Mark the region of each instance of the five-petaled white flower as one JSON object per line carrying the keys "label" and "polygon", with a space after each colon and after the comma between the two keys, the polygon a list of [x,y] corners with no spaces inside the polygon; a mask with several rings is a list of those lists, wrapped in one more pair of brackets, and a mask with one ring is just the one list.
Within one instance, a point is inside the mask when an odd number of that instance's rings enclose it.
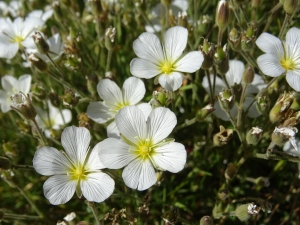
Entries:
{"label": "five-petaled white flower", "polygon": [[159,107],[153,110],[146,121],[144,114],[135,106],[129,106],[120,110],[116,116],[116,123],[123,139],[109,138],[97,144],[96,148],[100,149],[99,156],[105,166],[111,169],[117,169],[125,167],[122,176],[126,185],[131,188],[141,190],[147,189],[156,183],[157,179],[154,169],[163,170],[167,170],[171,172],[176,173],[183,169],[186,162],[186,151],[183,145],[174,141],[174,139],[166,139],[176,125],[177,121],[175,114],[167,108]]}
{"label": "five-petaled white flower", "polygon": [[89,131],[83,127],[78,127],[72,126],[66,128],[63,132],[61,138],[62,145],[66,151],[64,152],[59,151],[53,147],[45,146],[37,150],[34,156],[33,162],[33,166],[37,172],[43,175],[52,177],[47,179],[43,186],[45,198],[46,197],[52,205],[63,204],[69,201],[76,191],[78,197],[84,196],[89,201],[98,202],[102,202],[112,194],[114,189],[114,179],[99,170],[105,168],[98,157],[99,148],[97,146],[91,150],[89,148],[90,139],[91,139]]}
{"label": "five-petaled white flower", "polygon": [[22,18],[18,17],[13,22],[8,18],[0,18],[0,25],[1,23],[0,32],[0,58],[5,58],[10,59],[14,57],[18,51],[20,47],[24,46],[31,45],[33,41],[30,35],[34,29],[38,29],[43,26],[44,22],[42,19],[35,17],[26,17],[24,21]]}
{"label": "five-petaled white flower", "polygon": [[29,93],[31,84],[31,75],[21,75],[18,79],[10,75],[6,75],[1,78],[1,83],[3,90],[0,90],[0,99],[1,109],[3,113],[5,113],[12,109],[11,108],[10,106],[12,102],[11,97],[14,94],[21,92],[25,94]]}
{"label": "five-petaled white flower", "polygon": [[[118,111],[122,108],[131,105],[137,105],[144,113],[147,118],[151,110],[150,104],[144,103],[137,104],[143,99],[146,91],[144,83],[139,78],[131,77],[124,82],[122,90],[119,88],[115,82],[108,79],[104,79],[99,82],[97,86],[98,95],[105,101],[101,102],[94,102],[90,103],[87,109],[87,116],[96,122],[101,124],[105,123],[114,119]],[[108,137],[118,137],[119,133],[115,121],[112,121],[107,128],[107,133]]]}
{"label": "five-petaled white flower", "polygon": [[[238,60],[229,60],[229,71],[224,75],[230,88],[234,87],[236,85],[240,85],[242,81],[242,77],[245,69],[244,63]],[[254,79],[252,83],[248,85],[246,92],[246,96],[244,104],[244,109],[247,109],[249,105],[253,102],[254,98],[253,94],[257,94],[260,90],[266,86],[261,76],[256,74],[255,73]],[[214,114],[220,119],[228,121],[229,119],[220,107],[220,105],[216,102],[214,106],[215,108]],[[216,76],[215,95],[216,95],[224,89],[228,88],[223,80]],[[257,117],[260,115],[253,103],[251,107],[250,107],[247,115],[252,118]],[[202,82],[202,85],[209,94],[209,86],[208,79],[205,75]],[[230,111],[232,116],[235,117],[237,114],[237,106],[234,106]],[[213,75],[210,76],[211,83],[213,80]]]}
{"label": "five-petaled white flower", "polygon": [[50,101],[47,102],[48,107],[46,111],[40,108],[36,108],[37,114],[36,121],[40,128],[43,128],[45,133],[46,137],[51,137],[51,129],[58,130],[63,126],[68,123],[72,120],[72,114],[70,110],[69,109],[65,109],[61,110],[58,108],[53,106]]}
{"label": "five-petaled white flower", "polygon": [[258,57],[257,62],[259,67],[262,71],[265,74],[272,77],[277,77],[285,73],[286,73],[286,79],[289,85],[296,91],[300,91],[300,41],[299,43],[300,35],[300,29],[293,27],[287,32],[286,37],[286,41],[281,40],[278,38],[268,33],[262,33],[256,41],[257,46],[266,53]]}
{"label": "five-petaled white flower", "polygon": [[139,58],[134,58],[130,64],[130,72],[136,77],[149,79],[159,75],[155,80],[156,84],[157,78],[161,86],[168,91],[175,91],[181,86],[184,78],[181,72],[193,73],[200,68],[204,59],[202,53],[195,51],[190,52],[183,56],[182,54],[187,45],[188,33],[187,28],[176,26],[171,28],[166,31],[163,45],[162,46],[157,36],[152,33],[146,32],[143,33],[134,41],[133,46],[134,51]]}

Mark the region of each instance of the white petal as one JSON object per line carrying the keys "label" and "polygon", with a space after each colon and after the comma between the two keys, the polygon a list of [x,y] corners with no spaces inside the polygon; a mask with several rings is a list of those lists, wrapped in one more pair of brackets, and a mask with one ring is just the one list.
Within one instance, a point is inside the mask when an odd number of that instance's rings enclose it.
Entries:
{"label": "white petal", "polygon": [[147,119],[150,114],[152,110],[152,108],[150,104],[146,103],[141,103],[137,105],[136,105],[143,113],[145,117],[145,120],[147,120]]}
{"label": "white petal", "polygon": [[41,18],[43,21],[46,21],[53,15],[54,11],[55,10],[49,9],[47,10],[43,13],[43,14]]}
{"label": "white petal", "polygon": [[149,160],[150,159],[144,160],[142,160],[138,158],[130,163],[123,171],[122,176],[126,185],[131,188],[134,189],[141,191],[149,188],[156,183],[157,179],[154,169]]}
{"label": "white petal", "polygon": [[161,44],[157,36],[153,34],[148,32],[143,32],[133,43],[133,48],[135,53],[139,58],[144,59],[151,62],[156,65],[158,65],[160,61],[161,61],[165,58],[164,57]]}
{"label": "white petal", "polygon": [[26,75],[28,74],[24,75],[23,75],[18,78],[18,87],[17,85],[18,90],[24,93],[25,94],[29,93],[31,85],[31,79],[32,81],[31,75]]}
{"label": "white petal", "polygon": [[165,145],[155,148],[155,154],[151,155],[154,162],[158,167],[169,171],[173,173],[177,173],[183,169],[186,162],[186,158],[187,154],[185,148],[182,144],[176,142],[172,142]]}
{"label": "white petal", "polygon": [[54,205],[63,204],[67,202],[71,199],[74,194],[78,180],[71,180],[69,176],[65,175],[55,175],[47,179],[43,186],[44,192],[45,197],[50,201],[50,203]]}
{"label": "white petal", "polygon": [[109,107],[105,104],[102,102],[91,102],[88,106],[87,110],[87,114],[89,118],[98,123],[103,124],[101,123],[105,123],[109,120],[114,118],[116,116],[111,112],[109,111]]}
{"label": "white petal", "polygon": [[300,71],[296,71],[292,72],[293,71],[288,71],[286,75],[286,79],[288,83],[295,91],[300,92]]}
{"label": "white petal", "polygon": [[[27,17],[24,22],[22,26],[23,27],[22,31],[22,35],[23,37],[27,37],[33,30],[41,28],[44,24],[45,23],[42,19],[35,17]],[[14,22],[15,24],[15,21]]]}
{"label": "white petal", "polygon": [[261,90],[266,87],[266,84],[261,76],[257,74],[256,75],[255,73],[254,78],[252,82],[248,87],[246,91],[246,95],[252,94],[256,94],[257,93]]}
{"label": "white petal", "polygon": [[169,91],[175,91],[181,87],[183,80],[183,75],[179,72],[173,72],[169,74],[164,74],[160,75],[158,80],[160,85],[165,89]]}
{"label": "white petal", "polygon": [[123,85],[123,100],[125,104],[134,105],[141,101],[142,100],[144,96],[146,91],[145,86],[141,79],[133,77],[127,78]]}
{"label": "white petal", "polygon": [[120,133],[118,129],[115,121],[112,121],[107,127],[107,136],[110,138],[115,138],[119,139],[120,137]]}
{"label": "white petal", "polygon": [[97,90],[99,95],[111,109],[115,108],[118,103],[123,103],[123,99],[121,90],[120,89],[115,82],[110,80],[111,79],[104,79],[100,81],[97,86]]}
{"label": "white petal", "polygon": [[192,73],[198,70],[201,66],[203,62],[204,58],[201,52],[197,51],[192,51],[187,54],[182,58],[174,65],[176,69],[176,71],[191,73]]}
{"label": "white petal", "polygon": [[19,44],[15,42],[11,42],[9,38],[5,36],[1,35],[0,36],[0,58],[5,58],[10,59],[14,57],[17,53],[19,49]]}
{"label": "white petal", "polygon": [[[256,118],[256,117],[260,116],[260,114],[257,109],[256,106],[256,102],[254,102],[249,109],[247,116],[249,116],[251,118]],[[254,98],[255,97],[246,97],[245,100],[244,105],[244,109],[245,111],[252,102],[253,102]]]}
{"label": "white petal", "polygon": [[262,71],[265,74],[272,77],[276,77],[282,75],[285,71],[286,70],[282,67],[281,66],[279,59],[279,58],[272,54],[264,54],[260,56],[259,56],[257,60],[258,65],[259,67]]}
{"label": "white petal", "polygon": [[122,136],[123,136],[133,143],[137,145],[138,145],[139,141],[139,139],[143,139],[147,138],[147,132],[146,121],[144,116],[141,110],[140,110],[135,106],[128,106],[123,108],[117,113],[117,114],[115,118],[116,123],[119,130]]}
{"label": "white petal", "polygon": [[71,163],[68,160],[65,155],[56,149],[48,146],[44,146],[36,151],[33,160],[33,166],[38,173],[42,175],[48,176],[56,174],[67,174],[68,170],[72,167]]}
{"label": "white petal", "polygon": [[168,108],[158,107],[153,110],[150,114],[147,121],[149,138],[153,141],[153,145],[159,142],[168,137],[168,136],[176,125],[177,124],[177,120],[175,114],[170,110]]}
{"label": "white petal", "polygon": [[234,86],[234,84],[240,84],[242,79],[243,74],[245,69],[244,63],[238,60],[230,60],[229,63],[229,69],[227,73],[225,75],[226,79],[230,87]]}
{"label": "white petal", "polygon": [[12,92],[14,88],[15,89],[16,89],[18,81],[17,80],[15,77],[8,75],[6,75],[1,78],[1,84],[3,89],[7,92]]}
{"label": "white petal", "polygon": [[61,141],[62,145],[69,156],[71,161],[72,161],[75,166],[79,166],[82,165],[85,160],[87,153],[91,137],[90,134],[89,130],[83,127],[79,127],[72,126],[65,128],[61,136]]}
{"label": "white petal", "polygon": [[90,156],[89,154],[88,159],[84,166],[84,168],[88,171],[93,171],[100,170],[106,168],[101,161],[99,157],[99,154],[100,150],[96,145],[91,151]]}
{"label": "white petal", "polygon": [[280,56],[284,56],[284,50],[280,39],[268,33],[262,33],[258,38],[256,41],[256,44],[263,52],[273,54],[279,57]]}
{"label": "white petal", "polygon": [[[227,89],[226,85],[223,80],[218,77],[216,77],[215,86],[215,91],[214,95],[218,95],[218,93],[222,91],[223,88]],[[202,85],[204,89],[205,89],[207,93],[210,93],[208,80],[207,76],[204,76],[203,78]],[[210,79],[213,86],[214,75],[210,74]]]}
{"label": "white petal", "polygon": [[81,181],[81,189],[84,197],[89,201],[98,202],[102,202],[106,199],[113,193],[115,184],[114,180],[109,176],[107,174],[100,172],[96,172],[98,173],[94,173],[88,174],[86,180]]}
{"label": "white petal", "polygon": [[297,27],[293,27],[287,32],[286,37],[286,43],[287,47],[286,49],[287,53],[286,53],[288,57],[297,58],[299,58],[300,54],[300,29],[296,28]]}
{"label": "white petal", "polygon": [[161,73],[158,66],[154,64],[148,60],[144,59],[134,58],[130,63],[130,71],[132,75],[140,78],[144,78],[149,79]]}
{"label": "white petal", "polygon": [[167,59],[174,62],[175,61],[181,56],[187,44],[188,32],[186,28],[178,26],[176,26],[167,30],[164,40],[164,49],[166,53]]}
{"label": "white petal", "polygon": [[99,143],[94,147],[98,149],[99,149],[99,155],[100,159],[104,166],[105,166],[110,169],[118,169],[123,167],[127,165],[137,157],[136,155],[135,155],[131,152],[128,150],[133,147],[123,142],[122,140],[113,138],[108,138],[103,141]]}
{"label": "white petal", "polygon": [[0,90],[0,98],[1,110],[4,114],[5,113],[11,110],[10,106],[11,102],[10,96],[8,96],[6,92],[2,90]]}

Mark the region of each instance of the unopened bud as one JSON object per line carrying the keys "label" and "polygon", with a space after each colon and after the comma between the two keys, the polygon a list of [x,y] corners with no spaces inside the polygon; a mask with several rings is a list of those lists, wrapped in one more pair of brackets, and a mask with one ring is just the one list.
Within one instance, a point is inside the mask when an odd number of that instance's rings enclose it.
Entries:
{"label": "unopened bud", "polygon": [[34,120],[36,115],[36,111],[31,102],[31,100],[29,94],[27,94],[27,97],[25,94],[21,92],[18,93],[11,96],[12,101],[11,108],[17,112],[21,117],[27,120]]}
{"label": "unopened bud", "polygon": [[229,32],[229,35],[228,40],[230,45],[233,50],[239,52],[241,49],[241,38],[239,33],[235,28],[231,28],[233,29]]}
{"label": "unopened bud", "polygon": [[214,57],[214,64],[215,64],[217,68],[217,72],[222,75],[225,75],[226,73],[229,69],[229,59],[228,52],[226,44],[225,44],[223,48],[219,45],[217,46],[216,51]]}
{"label": "unopened bud", "polygon": [[207,105],[201,109],[197,111],[196,116],[195,116],[197,121],[202,122],[210,115],[215,111],[215,109],[212,104],[209,104]]}
{"label": "unopened bud", "polygon": [[269,113],[270,103],[269,97],[266,95],[258,97],[256,105],[257,110],[260,114],[267,115]]}
{"label": "unopened bud", "polygon": [[294,97],[293,99],[294,92],[286,93],[285,91],[278,99],[273,107],[270,111],[269,116],[269,118],[272,123],[276,123],[282,121],[280,120],[284,119],[285,114],[289,109],[293,102]]}
{"label": "unopened bud", "polygon": [[251,129],[247,132],[246,137],[247,144],[256,145],[258,143],[262,136],[263,132],[263,130],[258,127],[252,127],[252,129]]}
{"label": "unopened bud", "polygon": [[248,26],[247,30],[245,31],[244,32],[241,39],[241,46],[243,51],[249,51],[254,48],[253,47],[255,43],[256,37],[255,35],[256,31],[256,27],[255,29],[254,24],[250,23]]}
{"label": "unopened bud", "polygon": [[46,62],[35,54],[36,53],[30,53],[28,54],[27,55],[27,59],[29,63],[32,66],[30,67],[34,67],[37,68],[40,72],[44,72],[48,71],[48,66]]}
{"label": "unopened bud", "polygon": [[8,170],[11,169],[11,163],[9,159],[5,157],[0,157],[0,169],[4,170]]}
{"label": "unopened bud", "polygon": [[199,51],[203,54],[204,60],[201,66],[202,69],[207,70],[213,65],[214,61],[214,55],[215,51],[214,44],[210,43],[207,39],[204,39],[202,47],[201,44],[198,48]]}
{"label": "unopened bud", "polygon": [[221,109],[225,111],[229,111],[234,106],[235,100],[235,96],[232,91],[231,89],[227,89],[220,92],[219,93],[217,97],[218,97],[218,99]]}
{"label": "unopened bud", "polygon": [[226,179],[228,180],[232,179],[235,175],[237,171],[238,168],[237,168],[236,164],[232,163],[228,164],[228,165],[225,171],[225,175],[224,173]]}
{"label": "unopened bud", "polygon": [[33,39],[37,48],[38,52],[42,54],[47,54],[49,51],[49,46],[48,44],[45,40],[41,33],[37,31],[36,30],[32,36]]}
{"label": "unopened bud", "polygon": [[203,216],[205,217],[202,217],[200,221],[200,225],[213,225],[214,224],[212,219],[208,216]]}
{"label": "unopened bud", "polygon": [[188,22],[187,15],[186,11],[182,11],[184,12],[179,12],[178,15],[178,23],[177,21],[178,26],[181,26],[187,28],[188,26]]}
{"label": "unopened bud", "polygon": [[216,23],[220,30],[226,28],[229,22],[229,3],[225,0],[220,0],[218,3],[216,11]]}
{"label": "unopened bud", "polygon": [[294,12],[297,7],[297,2],[299,1],[295,0],[285,0],[283,6],[284,9],[286,13],[290,15]]}
{"label": "unopened bud", "polygon": [[235,211],[236,213],[236,215],[240,221],[244,221],[248,220],[251,216],[258,214],[257,207],[254,203],[249,203],[247,204],[241,205],[237,207]]}
{"label": "unopened bud", "polygon": [[172,97],[170,96],[169,92],[165,90],[160,90],[162,91],[154,91],[152,96],[153,96],[151,100],[150,101],[150,105],[151,105],[153,109],[159,107],[164,107],[168,106],[171,102],[172,101]]}
{"label": "unopened bud", "polygon": [[246,84],[251,84],[253,82],[254,76],[255,75],[254,68],[252,66],[248,66],[245,70],[242,77],[242,81]]}
{"label": "unopened bud", "polygon": [[109,50],[113,50],[115,47],[116,42],[115,41],[116,29],[111,27],[109,28],[107,28],[105,32],[105,47]]}
{"label": "unopened bud", "polygon": [[233,130],[231,129],[225,129],[221,124],[220,128],[220,132],[216,133],[213,138],[213,142],[214,146],[222,146],[227,144],[232,137],[233,133]]}

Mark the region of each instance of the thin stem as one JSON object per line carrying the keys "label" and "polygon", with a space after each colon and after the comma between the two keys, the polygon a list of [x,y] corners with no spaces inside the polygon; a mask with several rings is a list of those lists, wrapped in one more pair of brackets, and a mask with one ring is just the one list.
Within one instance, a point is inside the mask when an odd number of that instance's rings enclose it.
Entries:
{"label": "thin stem", "polygon": [[249,64],[255,68],[259,68],[258,67],[256,63],[252,58],[251,56],[247,55],[248,54],[242,51],[239,52],[242,56]]}
{"label": "thin stem", "polygon": [[99,220],[97,215],[98,213],[96,208],[94,202],[91,202],[87,201],[87,204],[88,206],[91,210],[96,221],[96,224],[99,225],[100,225],[100,220]]}
{"label": "thin stem", "polygon": [[231,122],[234,127],[234,128],[238,135],[241,142],[243,142],[243,136],[237,126],[236,121],[235,123],[234,119],[231,114],[229,110],[224,110]]}
{"label": "thin stem", "polygon": [[258,93],[255,98],[256,100],[259,96],[260,98],[268,89],[271,85],[279,79],[282,75],[281,76],[275,77],[267,84],[267,86]]}
{"label": "thin stem", "polygon": [[205,70],[205,72],[208,80],[210,95],[210,101],[213,105],[213,91],[210,77],[209,70]]}
{"label": "thin stem", "polygon": [[110,71],[110,67],[112,56],[113,51],[112,50],[108,50],[107,61],[106,66],[106,70],[104,71],[109,72]]}
{"label": "thin stem", "polygon": [[32,120],[32,121],[40,138],[41,143],[42,141],[42,146],[46,146],[47,144],[46,138],[45,137],[38,125],[35,119]]}
{"label": "thin stem", "polygon": [[34,169],[33,166],[27,165],[12,165],[12,169],[30,169],[30,170]]}
{"label": "thin stem", "polygon": [[61,70],[57,65],[52,59],[48,53],[46,55],[53,65],[55,67],[62,77],[64,77],[64,75],[62,71]]}
{"label": "thin stem", "polygon": [[292,16],[286,13],[284,21],[279,34],[278,38],[281,39],[282,39],[284,34],[285,34],[285,31],[287,27],[289,21],[291,17]]}
{"label": "thin stem", "polygon": [[215,91],[216,81],[217,73],[216,66],[213,66],[213,73],[214,77],[213,82],[213,87],[212,92],[214,95]]}
{"label": "thin stem", "polygon": [[15,186],[23,196],[29,203],[33,209],[37,214],[40,218],[45,218],[45,216],[43,214],[38,208],[35,204],[29,197],[23,189],[21,188],[20,188],[16,183]]}
{"label": "thin stem", "polygon": [[246,89],[247,91],[248,84],[244,84],[246,85],[243,85],[242,93],[240,99],[240,101],[238,105],[237,123],[237,127],[240,131],[241,128],[242,118],[243,109],[244,107],[244,103],[246,95]]}
{"label": "thin stem", "polygon": [[293,162],[298,163],[300,162],[300,158],[296,158],[291,156],[278,156],[270,155],[259,153],[254,153],[253,152],[252,157],[268,160],[270,159],[271,160],[281,160]]}
{"label": "thin stem", "polygon": [[137,6],[136,8],[137,10],[142,16],[147,23],[147,24],[151,26],[154,31],[155,34],[157,32],[153,24],[152,23],[145,14],[143,10],[139,9],[141,8]]}
{"label": "thin stem", "polygon": [[221,45],[222,41],[223,29],[219,27],[218,32],[218,45]]}
{"label": "thin stem", "polygon": [[20,220],[39,220],[40,218],[41,217],[35,216],[23,215],[8,213],[4,213],[3,220],[7,219]]}
{"label": "thin stem", "polygon": [[[276,6],[275,6],[266,14],[264,14],[264,15],[260,20],[258,23],[257,27],[258,27],[265,21],[268,16],[269,19],[268,20],[270,19],[271,22],[273,20],[269,18],[273,18],[272,17],[273,15],[282,5],[282,3],[278,2]],[[268,27],[267,28],[267,24],[264,29],[264,31],[266,31]]]}
{"label": "thin stem", "polygon": [[178,126],[173,130],[176,131],[191,125],[197,122],[196,118],[192,118],[194,119],[189,120],[182,124]]}

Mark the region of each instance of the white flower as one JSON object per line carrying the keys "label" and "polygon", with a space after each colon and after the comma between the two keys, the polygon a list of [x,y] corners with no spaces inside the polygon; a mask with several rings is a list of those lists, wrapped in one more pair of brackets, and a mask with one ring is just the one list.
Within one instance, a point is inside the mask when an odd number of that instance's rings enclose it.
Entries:
{"label": "white flower", "polygon": [[257,46],[264,52],[267,53],[258,57],[257,62],[259,67],[262,71],[265,74],[272,77],[277,77],[285,73],[286,73],[286,79],[289,85],[296,91],[300,91],[300,41],[299,43],[300,35],[300,29],[293,27],[287,32],[286,37],[286,41],[281,40],[278,38],[268,33],[262,33],[256,41]]}
{"label": "white flower", "polygon": [[69,109],[65,109],[61,110],[60,109],[53,106],[49,100],[48,102],[48,110],[46,111],[42,110],[44,109],[36,108],[37,114],[36,121],[40,128],[43,128],[45,133],[46,137],[51,137],[51,129],[58,130],[64,125],[68,123],[72,120],[72,114],[70,110]]}
{"label": "white flower", "polygon": [[[288,141],[290,142],[286,142],[283,147],[283,151],[295,157],[296,157],[300,158],[300,152],[298,148],[294,148],[296,147],[292,144],[292,142]],[[300,163],[297,163],[298,169],[298,177],[300,180]],[[300,141],[299,139],[295,139],[295,144],[296,146],[300,146]]]}
{"label": "white flower", "polygon": [[289,139],[289,141],[293,147],[294,147],[296,151],[299,151],[297,145],[295,138],[295,136],[298,131],[299,130],[295,127],[281,127],[279,128],[275,127],[275,130],[272,132],[279,135],[281,135],[287,139]]}
{"label": "white flower", "polygon": [[3,19],[5,18],[0,18],[0,25],[1,23],[0,32],[0,58],[5,58],[10,59],[14,57],[18,51],[21,46],[31,45],[33,41],[30,35],[34,29],[39,29],[45,22],[39,18],[35,17],[28,17],[24,20],[19,17],[12,22],[9,18]]}
{"label": "white flower", "polygon": [[12,17],[15,17],[20,14],[20,9],[22,8],[22,4],[21,1],[10,1],[8,5],[5,1],[0,1],[0,16],[7,16],[7,15],[9,12]]}
{"label": "white flower", "polygon": [[109,138],[97,144],[96,148],[100,149],[99,155],[104,165],[111,169],[117,169],[125,167],[122,176],[126,185],[131,188],[141,190],[147,189],[157,182],[157,178],[154,169],[163,170],[167,170],[173,173],[176,173],[183,169],[186,162],[186,151],[183,145],[174,141],[174,139],[167,139],[168,135],[171,133],[177,122],[175,114],[167,108],[159,107],[153,110],[146,121],[142,111],[135,106],[129,106],[120,110],[116,116],[116,123],[121,135],[122,139]]}
{"label": "white flower", "polygon": [[[119,88],[115,82],[108,79],[104,79],[99,82],[97,86],[98,95],[105,101],[101,102],[94,102],[90,103],[87,109],[87,113],[88,117],[98,123],[102,124],[112,120],[116,117],[115,116],[120,109],[126,106],[139,104],[137,106],[144,112],[146,117],[148,116],[151,110],[151,106],[146,103],[142,103],[138,104],[143,98],[145,94],[146,90],[143,82],[139,78],[131,77],[124,82],[122,90]],[[108,137],[119,137],[119,132],[114,121],[112,121],[107,128]]]}
{"label": "white flower", "polygon": [[0,90],[0,99],[1,109],[4,114],[10,110],[11,110],[10,106],[12,102],[11,97],[14,94],[18,94],[16,93],[23,92],[26,96],[28,92],[29,94],[31,83],[31,75],[21,75],[18,79],[10,75],[6,75],[1,78],[1,83],[3,90]]}
{"label": "white flower", "polygon": [[[229,69],[225,76],[228,83],[230,87],[241,84],[242,78],[245,68],[244,63],[238,60],[229,60]],[[256,74],[255,74],[253,82],[248,86],[246,92],[246,96],[244,104],[244,109],[247,109],[254,99],[253,95],[257,93],[266,86],[261,76]],[[213,112],[217,117],[223,120],[228,121],[229,119],[220,107],[217,101],[214,106],[217,109]],[[215,95],[222,91],[222,89],[228,89],[224,81],[218,77],[216,77]],[[252,118],[256,117],[260,115],[256,109],[255,104],[252,104],[247,115]],[[209,94],[209,85],[207,76],[205,76],[202,81],[202,85]],[[232,116],[235,117],[237,114],[237,106],[234,106],[230,111]],[[213,82],[213,75],[210,75],[211,82]]]}
{"label": "white flower", "polygon": [[41,19],[46,22],[53,14],[54,13],[53,9],[49,8],[45,10],[45,12],[42,11],[44,10],[35,10],[31,12],[26,16],[30,17],[36,17]]}
{"label": "white flower", "polygon": [[[162,3],[158,3],[155,7],[152,8],[149,16],[148,16],[153,27],[152,26],[148,24],[145,26],[145,30],[152,33],[161,31],[162,26],[161,23],[161,17],[164,17],[166,14],[166,8]],[[179,14],[178,13],[186,11],[188,8],[188,4],[189,4],[187,0],[173,0],[170,5],[170,10],[172,10],[173,15],[177,16]],[[153,28],[154,26],[154,30]]]}
{"label": "white flower", "polygon": [[182,54],[187,44],[188,33],[187,29],[179,26],[171,27],[167,32],[166,31],[163,45],[162,46],[157,36],[148,32],[143,32],[133,44],[133,48],[136,54],[140,58],[134,58],[130,64],[130,70],[133,75],[137,77],[149,79],[159,75],[158,81],[163,88],[169,91],[175,91],[182,85],[183,77],[182,72],[192,73],[200,68],[204,59],[202,54],[198,51],[192,51],[182,57]]}
{"label": "white flower", "polygon": [[45,197],[54,205],[63,204],[69,201],[72,197],[75,191],[79,197],[84,196],[89,201],[98,202],[102,202],[112,194],[114,189],[114,181],[106,174],[100,171],[101,169],[105,168],[98,157],[99,148],[89,149],[89,145],[91,137],[89,132],[86,128],[72,126],[66,128],[63,132],[61,138],[62,145],[65,150],[65,152],[58,151],[57,149],[47,146],[45,146],[37,150],[34,156],[33,162],[33,166],[37,172],[45,176],[52,176],[43,184],[44,193]]}

